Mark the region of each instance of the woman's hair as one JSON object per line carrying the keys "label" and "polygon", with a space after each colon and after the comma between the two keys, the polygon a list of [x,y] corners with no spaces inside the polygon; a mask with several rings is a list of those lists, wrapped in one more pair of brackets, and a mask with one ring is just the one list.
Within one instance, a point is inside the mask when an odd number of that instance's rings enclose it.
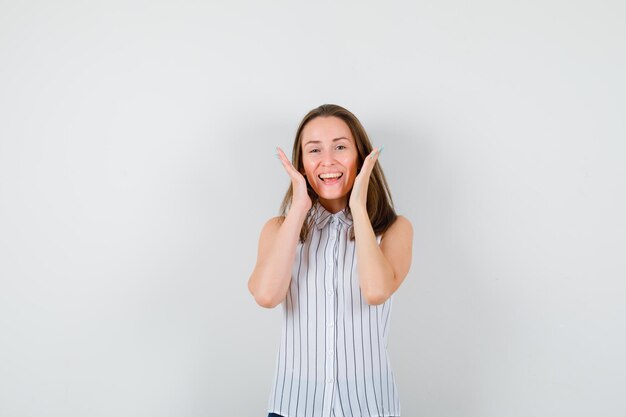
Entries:
{"label": "woman's hair", "polygon": [[[355,115],[343,107],[332,104],[324,104],[310,111],[302,120],[297,130],[293,147],[292,164],[300,172],[304,172],[302,157],[302,133],[305,126],[312,120],[318,117],[336,117],[344,121],[349,128],[355,141],[358,155],[357,160],[357,173],[359,172],[366,157],[372,152],[373,148],[363,127]],[[367,195],[367,210],[375,235],[379,235],[385,232],[397,218],[394,208],[388,185],[380,164],[376,162],[370,177]],[[314,220],[313,211],[319,198],[306,177],[307,185],[307,190],[313,204],[302,227],[300,234],[300,241],[305,242]],[[280,208],[282,217],[286,216],[291,205],[293,194],[293,186],[290,184]],[[354,229],[350,233],[350,238],[354,241]],[[350,210],[348,204],[346,211]]]}

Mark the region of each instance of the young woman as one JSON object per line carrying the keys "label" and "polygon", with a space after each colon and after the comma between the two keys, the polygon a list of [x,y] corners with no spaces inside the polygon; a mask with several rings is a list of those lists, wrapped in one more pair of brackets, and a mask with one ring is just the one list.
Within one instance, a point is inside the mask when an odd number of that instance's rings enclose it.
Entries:
{"label": "young woman", "polygon": [[269,416],[299,417],[354,416],[400,416],[400,404],[387,349],[392,296],[407,275],[411,263],[413,230],[408,219],[396,215],[385,177],[378,161],[381,148],[373,149],[362,125],[352,113],[338,105],[323,105],[307,113],[298,128],[293,148],[293,165],[279,148],[278,157],[292,181],[282,204],[282,215],[271,219],[264,226],[260,237],[257,262],[248,284],[250,291],[259,305],[270,309],[282,303],[284,307],[284,321],[275,374],[269,401]]}

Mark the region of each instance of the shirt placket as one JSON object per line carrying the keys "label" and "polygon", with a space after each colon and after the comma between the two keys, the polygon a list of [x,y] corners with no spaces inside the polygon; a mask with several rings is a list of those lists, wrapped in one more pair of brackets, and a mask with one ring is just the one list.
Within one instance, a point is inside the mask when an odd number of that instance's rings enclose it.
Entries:
{"label": "shirt placket", "polygon": [[335,353],[334,348],[336,344],[335,339],[336,311],[335,313],[335,275],[337,272],[337,251],[336,251],[338,235],[339,221],[332,215],[329,222],[330,223],[329,232],[330,236],[326,251],[326,268],[325,281],[326,295],[325,299],[326,319],[326,338],[325,354],[327,355],[326,362],[326,392],[330,394],[326,398],[323,408],[323,416],[330,416],[331,414],[333,400],[336,383],[335,374]]}

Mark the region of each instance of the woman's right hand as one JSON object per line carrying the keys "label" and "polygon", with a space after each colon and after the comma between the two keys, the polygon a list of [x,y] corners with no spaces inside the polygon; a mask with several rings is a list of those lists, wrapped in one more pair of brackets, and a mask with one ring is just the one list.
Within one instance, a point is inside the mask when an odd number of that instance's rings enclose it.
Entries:
{"label": "woman's right hand", "polygon": [[291,207],[306,212],[312,207],[312,202],[307,191],[307,182],[303,175],[294,167],[281,149],[277,146],[277,155],[281,162],[285,170],[291,179],[293,192],[292,197]]}

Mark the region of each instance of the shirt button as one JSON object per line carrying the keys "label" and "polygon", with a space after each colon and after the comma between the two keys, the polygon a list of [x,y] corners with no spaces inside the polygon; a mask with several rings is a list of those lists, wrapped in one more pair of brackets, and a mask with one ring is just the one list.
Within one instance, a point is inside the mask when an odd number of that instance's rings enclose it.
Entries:
{"label": "shirt button", "polygon": [[327,381],[329,383],[333,383],[334,379],[333,381],[333,378],[328,378]]}
{"label": "shirt button", "polygon": [[329,322],[328,325],[329,329],[330,328],[334,326],[334,323],[333,322]]}
{"label": "shirt button", "polygon": [[331,356],[332,356],[334,352],[332,351],[334,350],[329,350],[328,355]]}
{"label": "shirt button", "polygon": [[333,294],[333,290],[328,290],[327,292],[328,296],[332,296]]}

